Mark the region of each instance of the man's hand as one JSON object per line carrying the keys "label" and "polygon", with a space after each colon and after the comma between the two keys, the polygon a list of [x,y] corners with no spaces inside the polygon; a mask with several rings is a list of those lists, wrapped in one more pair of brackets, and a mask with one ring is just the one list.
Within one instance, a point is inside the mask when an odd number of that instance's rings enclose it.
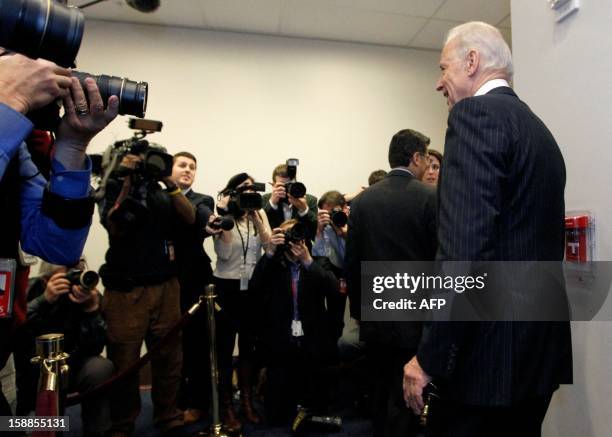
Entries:
{"label": "man's hand", "polygon": [[277,246],[283,245],[285,242],[285,236],[283,230],[280,228],[274,228],[272,231],[272,235],[269,244],[267,245],[266,252],[269,256],[273,256],[275,254]]}
{"label": "man's hand", "polygon": [[22,55],[14,53],[0,56],[0,102],[4,103],[19,112],[24,114],[47,105],[56,99],[66,97],[70,92],[71,83],[70,71],[51,62],[43,59],[34,60]]}
{"label": "man's hand", "polygon": [[300,243],[289,242],[290,251],[293,256],[301,262],[304,267],[308,267],[312,264],[313,260],[307,247],[304,241],[298,242]]}
{"label": "man's hand", "polygon": [[272,187],[273,187],[270,199],[270,201],[274,206],[278,206],[281,200],[285,198],[286,197],[286,193],[285,184],[282,182],[277,182],[272,185]]}
{"label": "man's hand", "polygon": [[323,209],[319,209],[317,215],[317,236],[321,236],[326,226],[331,224],[331,220],[330,215],[328,211]]}
{"label": "man's hand", "polygon": [[70,93],[64,97],[64,106],[65,112],[58,128],[56,148],[56,157],[67,169],[83,168],[85,150],[90,140],[110,123],[118,115],[119,101],[117,96],[111,96],[108,100],[108,107],[105,109],[98,87],[92,78],[86,78],[85,83],[88,98],[86,98],[85,93],[78,79],[73,77],[71,81]]}
{"label": "man's hand", "polygon": [[62,295],[70,292],[70,288],[71,286],[70,282],[66,277],[66,271],[61,271],[52,275],[47,282],[45,290],[43,294],[48,303],[52,304],[56,302],[59,298]]}
{"label": "man's hand", "polygon": [[100,298],[98,290],[94,289],[88,291],[83,288],[84,287],[73,285],[70,294],[68,294],[69,299],[76,304],[82,305],[83,312],[91,312],[95,311],[99,308]]}
{"label": "man's hand", "polygon": [[420,415],[424,406],[423,397],[423,390],[432,379],[421,367],[415,355],[404,367],[403,385],[404,399],[407,406],[412,409],[415,414]]}
{"label": "man's hand", "polygon": [[297,198],[294,197],[290,195],[288,195],[288,199],[291,205],[297,210],[299,214],[304,214],[308,207],[308,205],[305,197]]}
{"label": "man's hand", "polygon": [[219,228],[213,228],[210,226],[215,220],[219,218],[220,217],[214,214],[211,214],[208,220],[208,222],[205,228],[205,231],[210,235],[215,235],[219,234],[223,232],[223,229]]}

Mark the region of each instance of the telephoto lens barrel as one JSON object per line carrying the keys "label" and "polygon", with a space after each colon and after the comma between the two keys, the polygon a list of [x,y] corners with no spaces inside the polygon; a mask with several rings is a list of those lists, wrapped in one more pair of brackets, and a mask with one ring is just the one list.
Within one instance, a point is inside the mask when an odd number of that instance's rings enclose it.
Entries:
{"label": "telephoto lens barrel", "polygon": [[78,8],[65,6],[53,0],[0,0],[0,46],[7,49],[27,56],[34,59],[41,58],[49,60],[63,67],[72,67],[80,47],[84,29],[84,15]]}
{"label": "telephoto lens barrel", "polygon": [[83,72],[73,71],[72,75],[78,79],[84,87],[84,80],[89,77],[95,80],[103,100],[105,106],[107,105],[109,96],[116,95],[119,99],[119,114],[124,115],[133,115],[141,118],[145,116],[147,103],[148,89],[148,83],[132,81],[126,78],[104,75],[95,75]]}

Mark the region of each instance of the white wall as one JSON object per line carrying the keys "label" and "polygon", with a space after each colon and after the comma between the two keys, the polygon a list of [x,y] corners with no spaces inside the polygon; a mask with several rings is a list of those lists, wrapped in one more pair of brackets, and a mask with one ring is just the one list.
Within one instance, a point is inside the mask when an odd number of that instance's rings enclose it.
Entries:
{"label": "white wall", "polygon": [[[261,181],[270,181],[273,167],[291,156],[301,160],[298,176],[316,196],[331,188],[350,193],[366,183],[370,171],[380,168],[387,169],[387,149],[391,136],[403,127],[419,130],[432,138],[432,146],[441,150],[446,126],[447,110],[443,98],[434,91],[439,53],[374,46],[138,25],[91,21],[86,24],[85,36],[77,59],[79,70],[127,77],[133,80],[148,81],[150,88],[147,117],[164,121],[163,131],[150,137],[175,152],[186,148],[199,158],[199,170],[194,189],[209,194],[216,193],[233,174],[245,170]],[[96,219],[85,250],[91,266],[96,268],[102,263],[107,244],[106,233]],[[92,141],[91,151],[100,151],[113,141],[131,136],[125,117],[121,117]]]}
{"label": "white wall", "polygon": [[[520,95],[544,121],[554,134],[563,152],[567,168],[566,209],[588,209],[594,212],[597,222],[597,260],[612,260],[612,143],[612,85],[612,40],[609,33],[612,22],[612,3],[608,0],[584,0],[578,13],[556,25],[546,0],[512,0],[513,45],[516,71],[515,87]],[[612,397],[612,324],[603,322],[573,323],[574,371],[574,385],[562,388],[554,400],[545,425],[545,436],[607,436],[612,434],[612,416],[609,411]]]}

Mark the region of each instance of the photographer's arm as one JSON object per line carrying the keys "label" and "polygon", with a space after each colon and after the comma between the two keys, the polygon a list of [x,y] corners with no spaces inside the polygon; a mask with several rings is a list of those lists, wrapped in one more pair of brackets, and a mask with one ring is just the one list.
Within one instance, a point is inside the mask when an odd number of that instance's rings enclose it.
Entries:
{"label": "photographer's arm", "polygon": [[178,216],[182,222],[189,225],[194,225],[196,218],[196,212],[194,207],[190,201],[183,195],[181,189],[174,183],[170,177],[165,177],[163,181],[167,188],[167,190],[170,195],[173,205]]}
{"label": "photographer's arm", "polygon": [[256,210],[250,212],[250,216],[251,216],[254,224],[260,237],[260,240],[264,250],[267,248],[270,243],[272,233],[268,219],[266,213],[262,210]]}
{"label": "photographer's arm", "polygon": [[65,114],[59,127],[55,156],[52,162],[51,178],[48,185],[46,181],[39,173],[26,149],[22,146],[19,153],[19,171],[21,178],[20,196],[21,216],[21,240],[24,250],[56,264],[67,265],[74,263],[82,253],[89,229],[93,212],[93,200],[89,198],[90,186],[91,163],[84,153],[89,140],[109,123],[117,115],[117,106],[116,97],[109,100],[110,109],[100,110],[101,98],[94,81],[88,80],[88,91],[91,104],[91,113],[83,116],[76,115],[73,99],[84,98],[84,93],[75,78],[71,82],[72,95],[65,96]]}
{"label": "photographer's arm", "polygon": [[[115,198],[109,190],[107,190],[107,202],[108,210],[103,212],[102,215],[106,219],[102,222],[108,231],[110,236],[119,236],[123,234],[123,230],[113,218],[114,215],[123,201],[128,197],[131,187],[131,177],[125,176],[118,196]],[[126,166],[133,165],[129,163],[130,159],[129,157],[134,155],[126,155],[121,165],[127,164]]]}

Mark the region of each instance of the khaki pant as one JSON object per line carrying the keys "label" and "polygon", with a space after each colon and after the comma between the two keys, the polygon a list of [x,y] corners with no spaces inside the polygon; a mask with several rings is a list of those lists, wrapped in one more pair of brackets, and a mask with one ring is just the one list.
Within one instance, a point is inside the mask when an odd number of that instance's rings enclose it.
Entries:
{"label": "khaki pant", "polygon": [[[177,278],[172,278],[164,283],[152,286],[138,286],[127,292],[105,290],[103,309],[108,326],[108,355],[114,364],[117,372],[122,371],[139,359],[143,340],[149,350],[156,345],[180,318],[180,290]],[[176,407],[180,384],[182,359],[181,339],[180,334],[171,340],[154,355],[151,360],[152,378],[152,397],[154,409],[154,424],[163,431],[183,424],[182,412]],[[111,398],[111,412],[114,431],[131,432],[140,410],[140,397],[138,383],[138,373],[123,382],[121,388],[113,391]]]}

